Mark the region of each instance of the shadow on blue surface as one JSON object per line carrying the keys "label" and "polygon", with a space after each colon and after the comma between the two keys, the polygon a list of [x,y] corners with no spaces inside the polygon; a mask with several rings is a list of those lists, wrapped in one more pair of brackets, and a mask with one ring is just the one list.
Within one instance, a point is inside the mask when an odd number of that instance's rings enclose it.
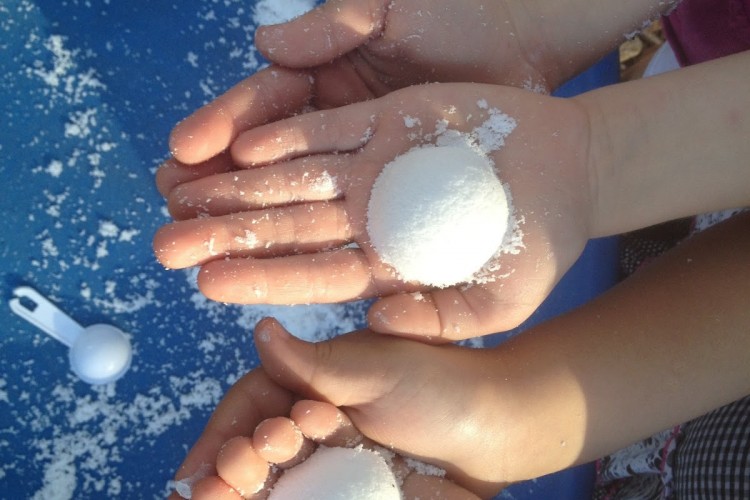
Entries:
{"label": "shadow on blue surface", "polygon": [[[252,327],[261,316],[276,315],[316,333],[319,325],[329,325],[321,336],[356,329],[363,325],[366,303],[320,308],[242,308],[210,303],[198,294],[189,273],[164,271],[154,260],[150,248],[151,234],[168,219],[153,183],[154,166],[166,155],[168,130],[180,119],[262,65],[252,46],[252,3],[241,0],[177,2],[114,2],[107,0],[6,0],[0,7],[0,106],[6,123],[0,129],[0,173],[4,182],[4,196],[0,197],[0,242],[2,298],[7,301],[16,285],[31,285],[49,297],[81,324],[112,323],[130,334],[135,350],[132,371],[116,385],[92,389],[68,373],[65,348],[30,328],[4,307],[0,315],[5,330],[0,342],[0,490],[4,496],[19,498],[163,498],[168,481],[226,388],[258,362],[249,338]],[[530,322],[541,321],[588,300],[614,282],[614,241],[595,241]],[[584,468],[512,487],[516,499],[584,498],[590,470]],[[609,59],[560,92],[567,95],[612,82],[617,65]]]}

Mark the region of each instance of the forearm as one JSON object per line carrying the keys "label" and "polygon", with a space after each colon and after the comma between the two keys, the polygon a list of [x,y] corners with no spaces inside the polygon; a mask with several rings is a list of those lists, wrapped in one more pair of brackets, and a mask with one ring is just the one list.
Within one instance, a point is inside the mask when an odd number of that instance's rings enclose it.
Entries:
{"label": "forearm", "polygon": [[749,205],[750,201],[750,96],[747,90],[750,79],[750,50],[733,56],[634,82],[600,89],[576,98],[589,113],[591,132],[588,161],[593,203],[591,236],[601,236],[631,230],[664,221],[705,212]]}
{"label": "forearm", "polygon": [[594,302],[516,338],[497,349],[505,379],[511,380],[517,414],[518,442],[509,444],[520,450],[511,462],[537,473],[547,473],[577,463],[586,462],[750,394],[750,215],[742,215],[686,242]]}
{"label": "forearm", "polygon": [[509,9],[523,37],[524,46],[529,58],[538,60],[534,67],[543,69],[548,85],[555,88],[596,62],[609,52],[613,50],[628,37],[644,27],[650,21],[672,8],[675,2],[662,2],[654,0],[641,0],[625,1],[609,0],[594,2],[586,0],[508,0]]}

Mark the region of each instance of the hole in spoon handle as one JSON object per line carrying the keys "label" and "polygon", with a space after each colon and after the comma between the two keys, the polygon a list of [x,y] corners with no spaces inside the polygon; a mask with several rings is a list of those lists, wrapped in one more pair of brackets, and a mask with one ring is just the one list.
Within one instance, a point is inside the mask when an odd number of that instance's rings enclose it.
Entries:
{"label": "hole in spoon handle", "polygon": [[81,326],[47,299],[32,288],[27,286],[17,287],[13,292],[14,297],[9,303],[11,310],[19,316],[51,336],[69,347],[73,344],[75,340],[83,330]]}

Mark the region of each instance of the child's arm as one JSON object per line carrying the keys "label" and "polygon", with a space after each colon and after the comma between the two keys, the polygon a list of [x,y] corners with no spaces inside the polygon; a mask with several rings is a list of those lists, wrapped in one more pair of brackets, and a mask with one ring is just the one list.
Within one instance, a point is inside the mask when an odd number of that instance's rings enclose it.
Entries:
{"label": "child's arm", "polygon": [[548,425],[560,420],[558,429],[546,437],[548,446],[554,443],[555,433],[578,453],[575,464],[588,461],[750,394],[750,264],[750,214],[744,214],[692,238],[649,265],[597,300],[569,314],[546,323],[529,336],[522,335],[507,347],[516,372],[527,380],[514,390],[535,394],[534,386],[544,388],[544,394],[558,395],[547,401],[539,400],[533,413],[543,417]]}
{"label": "child's arm", "polygon": [[750,50],[742,53],[639,81],[600,89],[574,98],[588,110],[591,134],[589,161],[593,201],[591,236],[613,234],[692,214],[750,205],[750,93],[747,88],[750,77]]}
{"label": "child's arm", "polygon": [[528,55],[536,55],[538,62],[535,67],[540,68],[553,89],[598,61],[607,53],[617,48],[625,39],[633,36],[661,15],[668,13],[681,0],[638,0],[623,2],[616,0],[592,1],[582,0],[508,0],[509,9],[524,29],[519,35],[523,38],[524,49]]}

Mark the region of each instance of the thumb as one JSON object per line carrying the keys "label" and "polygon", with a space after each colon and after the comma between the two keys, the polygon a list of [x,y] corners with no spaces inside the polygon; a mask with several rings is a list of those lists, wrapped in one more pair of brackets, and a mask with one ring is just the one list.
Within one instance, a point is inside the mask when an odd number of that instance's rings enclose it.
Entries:
{"label": "thumb", "polygon": [[350,333],[325,342],[311,343],[295,338],[273,318],[265,318],[256,325],[254,334],[256,347],[264,370],[274,382],[295,393],[307,398],[331,403],[337,406],[354,406],[373,402],[392,392],[393,388],[399,384],[406,361],[401,353],[410,351],[397,345],[409,341],[392,337],[378,335],[365,331]]}
{"label": "thumb", "polygon": [[382,0],[375,2],[364,0],[330,0],[315,9],[287,23],[260,27],[256,30],[255,43],[260,52],[269,60],[283,66],[295,68],[305,68],[328,63],[379,35],[384,27],[386,14],[390,0]]}

